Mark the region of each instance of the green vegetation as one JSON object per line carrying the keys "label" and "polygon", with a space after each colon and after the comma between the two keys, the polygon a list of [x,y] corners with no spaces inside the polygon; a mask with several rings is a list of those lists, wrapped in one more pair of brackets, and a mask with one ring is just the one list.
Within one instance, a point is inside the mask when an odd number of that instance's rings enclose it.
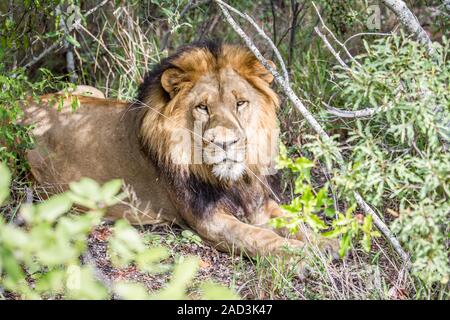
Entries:
{"label": "green vegetation", "polygon": [[[150,247],[146,245],[136,229],[129,225],[126,220],[116,220],[108,248],[112,263],[116,268],[124,268],[133,263],[140,271],[147,273],[162,273],[173,272],[170,281],[162,290],[148,293],[144,286],[138,283],[122,281],[110,283],[98,276],[95,264],[84,255],[87,248],[87,238],[92,229],[101,222],[101,218],[107,208],[121,201],[126,194],[120,192],[122,180],[113,180],[100,187],[95,181],[85,178],[77,182],[71,183],[69,191],[52,197],[36,205],[28,204],[22,205],[20,214],[26,224],[20,227],[7,222],[0,216],[0,262],[1,287],[25,299],[36,299],[62,297],[72,299],[102,299],[111,298],[113,294],[122,299],[185,299],[189,297],[187,290],[198,269],[198,258],[189,256],[174,265],[163,263],[169,256],[168,249],[161,247]],[[209,282],[200,285],[201,297],[208,299],[220,298],[225,299],[235,299],[239,297],[231,291],[216,284]],[[0,204],[7,200],[9,191],[10,174],[6,166],[0,165]],[[74,204],[89,209],[85,214],[77,214],[70,210]],[[82,265],[81,260],[89,260]]]}
{"label": "green vegetation", "polygon": [[350,72],[339,68],[332,73],[335,83],[336,99],[344,100],[343,109],[352,110],[374,107],[378,111],[370,118],[344,122],[348,138],[334,147],[348,150],[346,156],[347,166],[343,172],[331,167],[336,158],[334,150],[327,150],[314,139],[304,147],[326,164],[327,169],[332,171],[330,180],[339,197],[352,203],[352,191],[357,191],[384,216],[386,211],[394,216],[393,229],[412,255],[412,272],[426,284],[431,285],[436,282],[447,283],[449,273],[447,241],[449,212],[450,154],[447,150],[450,136],[448,126],[450,120],[448,87],[450,71],[450,65],[447,59],[449,47],[448,41],[444,38],[443,44],[437,47],[439,61],[432,61],[418,44],[400,36],[379,40],[370,46],[366,44],[366,53],[355,58],[363,62],[361,67],[354,65]]}

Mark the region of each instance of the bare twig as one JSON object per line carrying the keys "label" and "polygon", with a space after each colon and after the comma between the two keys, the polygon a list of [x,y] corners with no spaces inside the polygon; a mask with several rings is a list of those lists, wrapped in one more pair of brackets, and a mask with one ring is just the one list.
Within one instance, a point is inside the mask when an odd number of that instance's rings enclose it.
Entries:
{"label": "bare twig", "polygon": [[55,10],[57,15],[60,16],[60,28],[65,31],[64,32],[65,35],[64,40],[64,47],[66,50],[66,63],[67,71],[70,75],[70,80],[72,83],[76,83],[78,77],[75,71],[75,64],[74,59],[73,48],[72,46],[67,39],[67,36],[71,35],[66,24],[66,20],[62,11],[60,3],[59,5],[57,5]]}
{"label": "bare twig", "polygon": [[[53,51],[60,46],[60,44],[63,39],[59,39],[52,45],[46,49],[37,56],[33,57],[32,60],[23,66],[26,70],[27,69],[33,66],[41,60],[48,54]],[[104,0],[96,6],[92,8],[84,14],[84,18],[90,15],[110,1],[111,0]],[[80,25],[81,19],[81,17],[74,21],[73,25],[68,28],[68,33],[78,29]]]}
{"label": "bare twig", "polygon": [[343,43],[343,45],[344,45],[351,40],[357,37],[364,36],[364,35],[379,36],[392,36],[395,31],[393,31],[390,33],[372,32],[363,32],[355,34],[346,39]]}
{"label": "bare twig", "polygon": [[300,9],[300,7],[299,3],[295,0],[291,0],[291,7],[292,17],[290,29],[289,50],[287,66],[288,64],[288,70],[291,71],[292,61],[294,53],[295,42],[295,38],[297,26],[297,22],[298,16],[299,14],[306,2],[304,2],[302,7]]}
{"label": "bare twig", "polygon": [[315,31],[323,41],[329,50],[334,56],[341,66],[348,71],[350,71],[351,70],[347,64],[343,61],[339,54],[339,53],[336,52],[329,42],[324,34],[323,35],[317,26],[314,29]]}
{"label": "bare twig", "polygon": [[360,110],[351,111],[335,108],[329,105],[324,102],[322,102],[327,108],[327,112],[333,115],[337,116],[341,118],[361,118],[373,116],[373,115],[382,110],[381,108],[368,108]]}
{"label": "bare twig", "polygon": [[[352,56],[345,45],[340,41],[337,38],[334,34],[326,25],[317,7],[313,1],[312,4],[318,16],[321,23],[321,24],[325,29],[331,36],[334,41],[343,49],[346,54],[354,63],[360,67],[361,67],[360,63]],[[326,40],[326,39],[323,35],[322,40],[323,38],[325,42]]]}
{"label": "bare twig", "polygon": [[[243,40],[247,46],[254,54],[257,59],[270,71],[281,88],[291,101],[294,106],[302,115],[325,143],[330,142],[330,138],[317,121],[307,109],[289,85],[285,82],[283,78],[268,62],[260,52],[259,50],[241,28],[235,21],[227,9],[229,7],[219,0],[215,0],[222,11],[227,21],[235,31]],[[409,264],[409,256],[403,249],[397,239],[381,219],[369,205],[364,200],[356,190],[354,196],[358,204],[365,213],[371,215],[376,226],[390,242],[405,264]],[[342,154],[339,153],[337,161],[342,170],[344,166],[344,160]]]}
{"label": "bare twig", "polygon": [[426,46],[429,55],[432,56],[434,55],[435,51],[433,47],[432,42],[425,30],[423,29],[415,15],[414,15],[402,0],[381,0],[389,9],[393,11],[400,21],[405,28],[412,34],[416,37],[419,42]]}
{"label": "bare twig", "polygon": [[288,86],[289,84],[289,75],[286,66],[282,57],[280,53],[275,45],[272,41],[269,36],[266,35],[262,28],[260,28],[256,22],[249,16],[245,13],[243,13],[232,7],[220,0],[215,0],[220,6],[220,8],[225,7],[238,15],[246,20],[257,30],[258,34],[264,38],[271,47],[274,52],[281,67],[284,80]]}
{"label": "bare twig", "polygon": [[[321,103],[326,107],[329,113],[342,118],[360,118],[369,117],[374,115],[380,112],[387,111],[393,107],[392,101],[391,101],[385,105],[373,108],[367,108],[359,110],[351,111],[343,110],[335,108],[331,106],[324,102]],[[397,87],[394,92],[394,99],[398,99],[402,89],[403,89],[403,85],[401,82]]]}
{"label": "bare twig", "polygon": [[276,22],[275,5],[274,0],[270,0],[271,7],[272,19],[272,24],[273,38],[273,42],[276,43],[277,43],[277,31]]}

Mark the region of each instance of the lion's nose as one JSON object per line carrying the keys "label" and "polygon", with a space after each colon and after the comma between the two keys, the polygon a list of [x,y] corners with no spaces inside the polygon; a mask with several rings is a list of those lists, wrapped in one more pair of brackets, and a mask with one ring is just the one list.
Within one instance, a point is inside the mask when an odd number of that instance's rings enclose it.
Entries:
{"label": "lion's nose", "polygon": [[241,139],[240,134],[234,130],[223,128],[216,128],[212,129],[208,129],[204,134],[204,138],[207,142],[215,145],[219,148],[225,150],[229,148],[238,143]]}

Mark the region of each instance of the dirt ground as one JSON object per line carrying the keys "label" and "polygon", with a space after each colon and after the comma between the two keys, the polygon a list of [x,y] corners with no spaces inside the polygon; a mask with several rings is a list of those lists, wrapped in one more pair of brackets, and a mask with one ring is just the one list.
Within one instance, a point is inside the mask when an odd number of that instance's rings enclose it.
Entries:
{"label": "dirt ground", "polygon": [[[243,299],[305,299],[344,298],[353,299],[384,298],[403,299],[407,298],[406,280],[405,275],[385,253],[382,243],[376,243],[370,256],[355,250],[343,260],[330,264],[324,264],[319,261],[311,266],[311,273],[307,279],[301,279],[296,275],[290,269],[254,261],[242,256],[232,256],[227,253],[220,252],[204,242],[196,242],[186,239],[182,234],[183,230],[177,227],[160,226],[139,228],[140,233],[145,237],[153,239],[149,244],[162,245],[170,249],[171,257],[164,262],[172,263],[180,256],[194,255],[200,259],[200,266],[193,287],[200,282],[210,280],[228,287],[232,287]],[[140,272],[134,267],[119,269],[113,267],[108,257],[107,246],[108,237],[111,233],[111,225],[106,223],[94,230],[89,238],[89,251],[98,270],[110,281],[125,280],[138,282],[144,284],[150,292],[161,288],[170,278],[170,273],[153,275]],[[194,287],[192,297],[196,296]]]}
{"label": "dirt ground", "polygon": [[[182,235],[183,230],[177,227],[160,226],[155,228],[146,227],[139,229],[144,237],[149,234],[154,238],[160,238],[159,242],[170,249],[171,255],[167,262],[172,264],[177,256],[195,256],[199,258],[200,264],[195,281],[198,282],[209,280],[222,284],[228,287],[243,288],[240,294],[248,295],[249,293],[245,291],[243,277],[238,273],[242,272],[248,275],[255,272],[253,265],[248,259],[236,256],[234,257],[226,253],[220,252],[207,244],[202,242],[198,243],[185,239]],[[111,225],[105,224],[94,230],[89,238],[89,250],[93,258],[98,269],[111,281],[124,280],[135,281],[146,285],[149,291],[159,290],[169,279],[170,274],[157,274],[153,275],[140,272],[134,267],[119,269],[113,267],[109,258],[107,250],[107,243],[108,237],[111,232]],[[236,265],[239,265],[240,270],[236,271]]]}

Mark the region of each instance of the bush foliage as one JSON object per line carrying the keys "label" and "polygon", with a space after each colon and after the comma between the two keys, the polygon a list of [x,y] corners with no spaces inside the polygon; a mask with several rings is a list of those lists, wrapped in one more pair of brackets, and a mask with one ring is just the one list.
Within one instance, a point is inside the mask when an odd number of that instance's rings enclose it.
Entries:
{"label": "bush foliage", "polygon": [[[122,180],[113,180],[101,186],[91,179],[84,178],[78,182],[71,183],[69,191],[52,197],[38,204],[24,204],[19,211],[25,223],[22,227],[7,222],[0,216],[0,288],[14,293],[25,299],[34,299],[62,297],[72,299],[104,299],[114,297],[125,299],[188,299],[187,291],[198,269],[198,258],[191,256],[186,257],[175,265],[163,263],[169,256],[168,248],[147,246],[138,231],[125,220],[116,221],[109,242],[108,249],[113,265],[118,268],[124,268],[134,264],[142,273],[163,273],[172,272],[171,280],[162,290],[149,293],[142,284],[124,281],[108,282],[97,274],[95,263],[86,258],[87,238],[92,229],[101,223],[101,219],[107,208],[119,202],[125,197],[125,193],[119,193],[122,185]],[[210,282],[199,285],[204,298],[238,299],[237,295],[230,290]],[[5,165],[0,165],[0,205],[8,198],[11,175]],[[90,209],[84,214],[78,214],[70,209],[75,205]]]}
{"label": "bush foliage", "polygon": [[[332,182],[340,197],[351,202],[353,191],[357,191],[388,221],[393,220],[392,228],[412,256],[412,272],[429,286],[438,281],[446,285],[449,276],[448,249],[448,222],[450,210],[450,154],[448,150],[450,141],[450,106],[449,101],[450,65],[448,58],[449,43],[445,38],[442,45],[436,45],[437,56],[435,60],[428,57],[423,47],[401,35],[378,40],[371,45],[366,44],[366,54],[355,57],[361,62],[361,66],[353,65],[351,72],[338,68],[331,74],[335,83],[336,100],[343,101],[341,109],[354,110],[369,108],[377,110],[373,116],[344,122],[348,138],[333,146],[345,151],[347,165],[344,171],[333,169]],[[332,148],[325,148],[312,136],[312,142],[304,146],[330,168],[336,158]]]}

